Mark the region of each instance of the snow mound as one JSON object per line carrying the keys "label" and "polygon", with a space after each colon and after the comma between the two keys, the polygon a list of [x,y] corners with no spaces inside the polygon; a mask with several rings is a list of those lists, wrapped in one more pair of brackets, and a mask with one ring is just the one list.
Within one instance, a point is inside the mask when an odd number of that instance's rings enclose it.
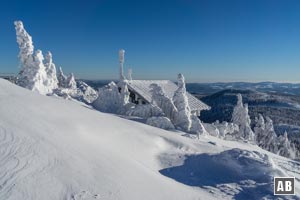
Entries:
{"label": "snow mound", "polygon": [[211,155],[209,154],[203,154],[186,156],[183,165],[164,169],[159,171],[164,175],[184,184],[191,186],[196,186],[206,188],[212,187],[222,191],[224,187],[231,188],[231,192],[227,191],[228,194],[231,193],[232,197],[236,199],[260,199],[264,197],[269,198],[273,195],[273,189],[272,185],[274,176],[287,176],[284,172],[275,167],[273,161],[268,155],[255,151],[250,151],[238,149],[231,149],[220,153]]}
{"label": "snow mound", "polygon": [[[160,152],[175,148],[163,138],[168,135],[180,145],[182,137],[166,131],[87,108],[76,102],[37,94],[21,87],[12,84],[0,78],[0,167],[0,199],[10,200],[31,199],[41,199],[46,200],[58,199],[75,200],[92,199],[99,194],[100,199],[113,200],[117,199],[122,200],[130,199],[135,200],[143,199],[148,200],[155,199],[159,200],[180,198],[193,199],[200,195],[211,199],[211,195],[204,191],[195,191],[191,188],[176,183],[167,179],[159,174],[160,164],[157,158]],[[82,191],[89,191],[83,194]]]}
{"label": "snow mound", "polygon": [[167,130],[174,130],[175,128],[171,121],[166,117],[152,117],[147,119],[146,124],[156,127]]}

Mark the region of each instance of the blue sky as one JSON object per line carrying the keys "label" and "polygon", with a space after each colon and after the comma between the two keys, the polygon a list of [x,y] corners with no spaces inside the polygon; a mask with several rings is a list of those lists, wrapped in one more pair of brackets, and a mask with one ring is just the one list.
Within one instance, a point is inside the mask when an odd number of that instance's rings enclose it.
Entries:
{"label": "blue sky", "polygon": [[17,72],[19,63],[17,58],[18,50],[15,37],[13,20],[22,20],[27,31],[32,35],[35,49],[40,49],[44,52],[50,50],[54,57],[55,64],[62,67],[67,72],[74,72],[76,77],[92,79],[116,79],[118,75],[118,50],[123,47],[126,51],[125,71],[130,66],[133,70],[133,77],[137,79],[175,79],[178,72],[182,72],[189,82],[244,81],[265,81],[300,82],[300,1],[294,0],[162,0],[137,1],[115,0],[69,0],[35,1],[31,0],[23,1],[5,0],[0,2],[0,72]]}

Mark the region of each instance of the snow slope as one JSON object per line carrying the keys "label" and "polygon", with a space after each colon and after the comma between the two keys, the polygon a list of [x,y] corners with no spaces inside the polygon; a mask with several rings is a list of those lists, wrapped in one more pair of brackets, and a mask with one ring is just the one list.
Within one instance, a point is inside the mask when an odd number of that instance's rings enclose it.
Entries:
{"label": "snow slope", "polygon": [[[256,146],[230,141],[225,141],[209,136],[197,140],[181,136],[182,133],[167,131],[105,113],[101,113],[79,103],[58,98],[44,96],[27,90],[0,79],[0,200],[48,199],[79,200],[104,199],[156,200],[177,199],[228,199],[233,198],[242,199],[249,198],[256,199],[266,196],[272,199],[272,176],[277,175],[286,175],[295,176],[299,182],[300,163],[277,156],[260,149]],[[300,188],[296,188],[296,193],[300,194]]]}

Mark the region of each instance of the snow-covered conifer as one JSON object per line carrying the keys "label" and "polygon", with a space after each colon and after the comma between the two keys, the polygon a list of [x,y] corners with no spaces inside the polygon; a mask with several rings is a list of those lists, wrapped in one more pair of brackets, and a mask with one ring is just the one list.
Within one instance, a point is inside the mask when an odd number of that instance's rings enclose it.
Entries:
{"label": "snow-covered conifer", "polygon": [[239,131],[239,129],[238,125],[237,125],[233,123],[229,123],[225,121],[224,120],[221,124],[218,120],[212,124],[219,130],[219,137],[224,138],[228,138],[226,137],[231,138],[236,137],[236,135]]}
{"label": "snow-covered conifer", "polygon": [[282,156],[294,159],[295,157],[295,152],[293,147],[288,139],[287,132],[285,131],[283,136],[278,137],[278,154]]}
{"label": "snow-covered conifer", "polygon": [[113,82],[112,82],[107,85],[99,89],[98,93],[98,97],[92,104],[94,108],[103,112],[115,113],[119,113],[118,112],[120,108],[120,94],[118,88],[118,86]]}
{"label": "snow-covered conifer", "polygon": [[47,94],[52,92],[51,88],[50,87],[49,89],[45,83],[47,76],[44,64],[43,63],[44,58],[41,50],[37,50],[34,55],[34,60],[30,68],[29,66],[28,69],[27,77],[31,77],[29,79],[29,83],[27,86],[27,88],[33,90],[31,91],[36,91],[40,93],[41,94]]}
{"label": "snow-covered conifer", "polygon": [[220,136],[220,134],[219,130],[216,125],[212,123],[213,124],[207,123],[203,123],[203,125],[205,129],[208,133],[208,134],[213,136],[218,137]]}
{"label": "snow-covered conifer", "polygon": [[66,88],[68,88],[72,90],[76,90],[77,88],[77,86],[74,75],[72,72],[67,78],[66,83]]}
{"label": "snow-covered conifer", "polygon": [[278,138],[274,130],[273,121],[268,117],[266,117],[266,122],[263,117],[260,113],[259,116],[256,120],[256,124],[254,128],[254,132],[255,130],[257,144],[262,148],[269,151],[280,155],[286,157],[294,159],[296,156],[296,152],[293,144],[290,143],[287,136],[287,132],[285,132],[283,136],[279,136]]}
{"label": "snow-covered conifer", "polygon": [[234,108],[232,115],[232,122],[236,124],[240,124],[244,114],[244,110],[242,98],[241,94],[238,94],[237,97],[237,103],[235,107]]}
{"label": "snow-covered conifer", "polygon": [[178,114],[176,118],[176,121],[175,126],[181,127],[182,129],[189,132],[192,124],[191,115],[191,110],[189,106],[188,99],[186,92],[185,81],[184,77],[182,74],[178,74],[178,88],[175,92],[173,97],[173,101],[176,108],[177,108]]}
{"label": "snow-covered conifer", "polygon": [[46,85],[50,90],[56,89],[58,86],[58,81],[57,77],[55,64],[53,62],[52,56],[51,52],[48,52],[45,57],[44,63],[45,69],[47,74]]}
{"label": "snow-covered conifer", "polygon": [[52,56],[48,54],[45,61],[46,68],[44,64],[44,59],[41,49],[34,52],[34,48],[31,36],[27,32],[24,27],[23,23],[20,21],[14,21],[16,31],[17,41],[20,50],[18,58],[20,59],[21,69],[18,75],[17,84],[30,90],[35,91],[41,94],[47,94],[52,93],[57,86],[56,77],[56,71],[55,66],[52,62]]}
{"label": "snow-covered conifer", "polygon": [[192,120],[190,131],[191,133],[196,134],[198,135],[198,139],[200,135],[204,135],[208,134],[204,127],[202,123],[199,119],[197,115],[193,114],[191,116],[191,122]]}
{"label": "snow-covered conifer", "polygon": [[255,142],[255,133],[252,131],[251,126],[251,120],[249,115],[249,111],[248,104],[244,104],[245,114],[244,113],[245,117],[245,123],[246,121],[244,128],[244,138],[249,141]]}
{"label": "snow-covered conifer", "polygon": [[19,46],[20,51],[18,56],[20,60],[21,64],[21,72],[23,68],[25,68],[33,62],[33,58],[34,48],[32,40],[32,38],[27,32],[25,29],[23,24],[22,21],[16,21],[14,22],[15,26],[17,39],[17,42]]}
{"label": "snow-covered conifer", "polygon": [[234,108],[232,116],[232,121],[233,123],[238,125],[239,127],[239,132],[238,137],[242,138],[249,141],[255,141],[255,136],[250,126],[251,121],[248,112],[248,104],[244,104],[243,106],[242,96],[243,95],[239,94],[237,96],[238,99],[237,104]]}
{"label": "snow-covered conifer", "polygon": [[265,134],[265,130],[266,126],[265,125],[265,121],[262,115],[260,114],[259,113],[259,117],[255,119],[256,124],[255,125],[254,130],[256,137],[256,141],[259,146],[261,146],[261,143],[265,142],[264,141]]}
{"label": "snow-covered conifer", "polygon": [[61,67],[59,67],[59,69],[57,77],[58,81],[58,85],[60,88],[64,88],[66,87],[67,77],[65,76]]}
{"label": "snow-covered conifer", "polygon": [[32,41],[32,37],[28,34],[23,25],[22,21],[14,21],[16,31],[17,41],[20,50],[18,58],[20,59],[21,69],[18,76],[17,84],[30,90],[35,91],[41,94],[47,94],[53,91],[46,87],[45,83],[47,76],[43,62],[44,58],[41,51],[37,50],[33,55],[34,49],[33,43]]}
{"label": "snow-covered conifer", "polygon": [[45,85],[45,81],[47,78],[47,76],[43,62],[44,58],[41,51],[39,50],[38,50],[34,53],[33,58],[33,62],[22,69],[24,70],[20,72],[18,79],[18,84],[21,86],[33,91],[37,92],[41,94],[47,94],[51,92],[53,92]]}
{"label": "snow-covered conifer", "polygon": [[271,152],[276,153],[278,149],[276,139],[277,141],[277,138],[276,133],[275,133],[272,119],[271,119],[268,117],[266,117],[265,127],[265,131],[263,135],[260,140],[259,145],[261,147]]}
{"label": "snow-covered conifer", "polygon": [[57,76],[56,72],[56,68],[52,58],[52,55],[49,51],[44,59],[42,51],[38,50],[34,53],[34,47],[32,43],[32,37],[25,31],[22,21],[15,21],[15,26],[17,38],[17,42],[19,46],[20,50],[19,55],[21,66],[22,67],[18,75],[17,84],[21,86],[40,93],[43,94],[55,93],[57,95],[69,98],[71,97],[75,99],[90,103],[97,97],[97,92],[90,87],[86,84],[82,82],[79,88],[78,88],[73,74],[70,74],[67,78],[60,67],[59,71]]}
{"label": "snow-covered conifer", "polygon": [[150,103],[157,105],[171,121],[173,124],[175,121],[176,117],[178,114],[177,108],[175,106],[172,100],[167,96],[165,94],[163,90],[159,85],[154,83],[150,85],[152,96],[152,102]]}
{"label": "snow-covered conifer", "polygon": [[77,93],[79,94],[77,94],[79,98],[76,98],[82,100],[84,102],[89,104],[96,100],[98,96],[98,95],[97,91],[96,91],[84,82],[83,81],[79,81],[77,85]]}

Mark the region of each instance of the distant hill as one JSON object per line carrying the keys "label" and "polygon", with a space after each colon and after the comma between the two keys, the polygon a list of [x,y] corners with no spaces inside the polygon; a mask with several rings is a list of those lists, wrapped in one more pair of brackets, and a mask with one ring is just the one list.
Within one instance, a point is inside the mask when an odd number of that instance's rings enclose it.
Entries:
{"label": "distant hill", "polygon": [[227,89],[208,96],[202,97],[201,100],[207,104],[212,107],[210,111],[202,111],[200,118],[205,122],[209,123],[213,122],[217,120],[222,121],[230,121],[233,109],[237,102],[236,94],[240,93],[242,94],[244,103],[248,103],[249,107],[249,114],[252,121],[252,126],[256,116],[260,113],[265,116],[269,116],[273,120],[276,133],[281,135],[285,131],[289,132],[289,137],[300,137],[300,96],[277,94],[270,94],[262,92],[251,90],[247,90]]}
{"label": "distant hill", "polygon": [[78,81],[83,81],[89,85],[91,87],[97,91],[98,91],[98,88],[100,88],[109,83],[110,82],[112,81],[110,80],[92,80],[80,79],[75,80]]}
{"label": "distant hill", "polygon": [[187,90],[192,93],[197,94],[202,94],[209,95],[223,90],[230,89],[254,90],[256,91],[268,93],[279,94],[300,95],[300,83],[295,84],[291,83],[287,83],[265,82],[253,83],[245,82],[231,82],[227,83],[188,83],[187,86]]}
{"label": "distant hill", "polygon": [[[188,83],[186,84],[187,90],[191,93],[198,95],[210,95],[223,90],[229,89],[252,90],[268,93],[277,94],[300,95],[300,84],[286,83],[264,82],[257,83],[239,82],[231,82],[227,83]],[[106,84],[110,82],[112,80],[82,80],[85,82],[89,85],[95,89],[102,87]]]}

